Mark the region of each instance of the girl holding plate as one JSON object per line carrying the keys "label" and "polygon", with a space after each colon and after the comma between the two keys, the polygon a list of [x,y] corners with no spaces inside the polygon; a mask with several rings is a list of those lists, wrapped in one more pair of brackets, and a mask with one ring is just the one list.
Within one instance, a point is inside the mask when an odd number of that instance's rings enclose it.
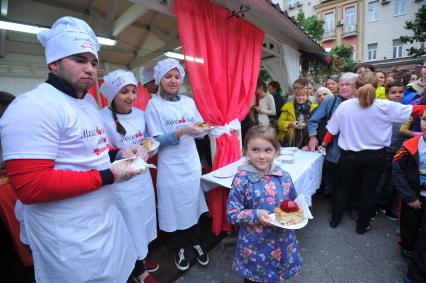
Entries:
{"label": "girl holding plate", "polygon": [[298,242],[294,230],[274,227],[270,214],[285,200],[295,200],[296,192],[290,175],[278,166],[273,164],[274,158],[279,154],[280,146],[275,130],[271,127],[259,126],[251,127],[245,137],[243,149],[249,160],[247,164],[240,166],[238,173],[235,175],[227,203],[227,218],[230,223],[240,225],[238,240],[233,264],[233,268],[244,277],[244,282],[281,282],[297,275],[301,268],[301,260],[298,248]]}
{"label": "girl holding plate", "polygon": [[155,85],[159,85],[159,95],[151,99],[146,109],[146,118],[149,131],[161,144],[158,157],[157,186],[159,225],[160,229],[171,234],[176,267],[183,271],[189,269],[189,264],[182,241],[182,231],[189,231],[192,248],[200,265],[206,266],[210,260],[200,244],[200,232],[198,221],[200,215],[208,210],[200,184],[201,172],[201,165],[194,138],[203,135],[203,131],[197,130],[195,124],[203,121],[193,100],[187,96],[179,95],[178,91],[183,82],[185,71],[178,61],[174,59],[163,59],[154,68]]}
{"label": "girl holding plate", "polygon": [[[147,168],[143,173],[128,181],[116,184],[112,191],[115,203],[122,214],[130,232],[138,257],[132,275],[135,281],[140,282],[150,279],[156,282],[146,269],[143,261],[146,257],[148,252],[148,244],[157,237],[155,195],[150,173]],[[120,70],[116,70],[105,76],[103,85],[101,86],[100,90],[110,103],[110,107],[106,107],[101,110],[101,114],[106,133],[111,146],[119,148],[126,147],[135,144],[139,144],[147,135],[145,120],[145,112],[133,107],[137,96],[137,88],[138,82],[133,73],[128,71]],[[150,152],[151,155],[156,152]]]}

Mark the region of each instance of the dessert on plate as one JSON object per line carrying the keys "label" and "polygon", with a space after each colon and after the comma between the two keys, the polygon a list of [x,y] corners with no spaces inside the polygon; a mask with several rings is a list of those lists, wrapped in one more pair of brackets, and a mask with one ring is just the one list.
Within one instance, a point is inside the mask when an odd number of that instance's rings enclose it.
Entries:
{"label": "dessert on plate", "polygon": [[150,139],[145,139],[141,141],[140,144],[144,147],[146,151],[150,151],[152,148],[154,144],[154,140]]}
{"label": "dessert on plate", "polygon": [[274,209],[276,219],[282,224],[285,225],[293,225],[298,224],[303,222],[304,218],[303,210],[299,207],[295,201],[291,200],[284,200],[280,205],[280,206],[275,208],[275,211]]}
{"label": "dessert on plate", "polygon": [[210,130],[211,128],[211,126],[206,123],[202,122],[198,122],[194,124],[194,126],[197,130],[201,131]]}

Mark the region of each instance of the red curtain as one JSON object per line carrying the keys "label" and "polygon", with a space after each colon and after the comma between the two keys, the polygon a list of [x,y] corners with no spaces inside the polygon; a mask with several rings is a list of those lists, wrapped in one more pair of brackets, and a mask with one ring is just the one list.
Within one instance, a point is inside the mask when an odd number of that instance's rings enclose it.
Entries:
{"label": "red curtain", "polygon": [[[141,83],[138,83],[138,91],[136,101],[134,107],[138,108],[144,111],[145,111],[146,108],[150,98],[150,95],[145,87],[143,87]],[[92,95],[95,99],[96,103],[98,100],[96,91],[96,87],[94,84],[88,91],[88,93]],[[107,99],[101,94],[101,102],[100,109],[101,109],[108,105]],[[100,88],[103,83],[103,80],[99,80],[98,82]]]}
{"label": "red curtain", "polygon": [[[205,121],[212,125],[221,126],[228,124],[236,118],[240,121],[245,117],[252,102],[260,66],[264,33],[256,27],[243,19],[234,17],[227,19],[230,12],[206,0],[176,0],[175,4],[178,27],[183,53],[194,58],[187,58],[186,63],[193,95],[197,106]],[[218,235],[222,230],[231,231],[230,225],[226,222],[225,213],[228,191],[223,188],[217,188],[209,192],[208,198],[210,213],[213,218],[212,231]],[[213,165],[213,170],[222,167],[239,159],[240,155],[239,142],[235,133],[228,135],[223,135],[216,139],[217,150]],[[197,58],[204,60],[202,64]]]}

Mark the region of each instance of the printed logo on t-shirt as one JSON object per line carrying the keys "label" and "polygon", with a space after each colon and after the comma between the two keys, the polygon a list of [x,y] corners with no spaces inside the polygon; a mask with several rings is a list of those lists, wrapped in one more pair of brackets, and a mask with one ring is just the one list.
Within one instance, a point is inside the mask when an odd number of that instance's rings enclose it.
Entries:
{"label": "printed logo on t-shirt", "polygon": [[143,131],[139,130],[134,134],[130,134],[123,136],[122,135],[120,141],[121,143],[128,142],[130,141],[133,144],[139,144],[144,135]]}
{"label": "printed logo on t-shirt", "polygon": [[85,140],[88,139],[97,139],[96,144],[96,148],[93,149],[93,153],[100,155],[103,151],[108,150],[109,150],[109,147],[107,139],[105,134],[105,130],[102,128],[96,127],[96,129],[84,129],[82,134],[81,139]]}
{"label": "printed logo on t-shirt", "polygon": [[174,129],[179,129],[183,127],[188,123],[194,123],[195,121],[195,117],[186,117],[186,119],[183,115],[181,118],[176,120],[174,119],[169,119],[165,121],[165,125],[168,126],[173,126],[176,128]]}

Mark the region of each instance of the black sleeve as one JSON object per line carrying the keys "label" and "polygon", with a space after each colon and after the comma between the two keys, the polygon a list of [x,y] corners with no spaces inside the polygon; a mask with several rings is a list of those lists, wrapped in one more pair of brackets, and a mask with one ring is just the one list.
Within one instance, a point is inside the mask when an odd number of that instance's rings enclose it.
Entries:
{"label": "black sleeve", "polygon": [[404,202],[412,202],[417,199],[417,195],[415,191],[409,184],[407,177],[407,170],[409,161],[411,156],[407,150],[403,146],[395,155],[392,166],[392,173],[394,181],[395,186],[400,197]]}

